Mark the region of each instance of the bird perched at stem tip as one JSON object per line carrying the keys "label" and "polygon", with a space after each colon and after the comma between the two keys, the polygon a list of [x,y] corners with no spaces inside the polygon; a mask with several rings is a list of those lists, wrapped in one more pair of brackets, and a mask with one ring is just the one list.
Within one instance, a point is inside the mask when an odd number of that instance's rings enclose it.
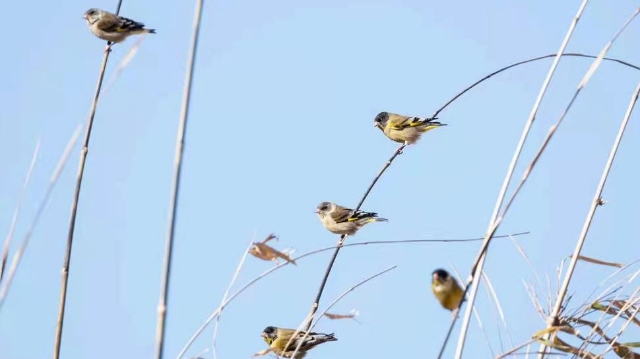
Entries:
{"label": "bird perched at stem tip", "polygon": [[147,33],[151,33],[156,34],[155,29],[151,29],[145,28],[143,23],[139,22],[99,9],[91,8],[84,13],[83,17],[86,21],[89,28],[94,35],[101,39],[106,40],[112,43],[109,47],[114,43],[119,43],[125,40],[128,36],[133,35]]}
{"label": "bird perched at stem tip", "polygon": [[447,125],[436,121],[437,118],[427,118],[411,116],[405,116],[388,112],[381,112],[374,118],[374,126],[379,128],[383,132],[385,136],[394,141],[406,145],[414,144],[421,138],[422,134],[432,129]]}
{"label": "bird perched at stem tip", "polygon": [[443,269],[437,269],[432,272],[432,290],[435,296],[443,307],[448,310],[453,311],[459,307],[464,292],[457,282],[448,272]]}
{"label": "bird perched at stem tip", "polygon": [[317,206],[316,211],[324,227],[331,232],[337,234],[353,236],[358,230],[368,223],[377,222],[384,222],[389,221],[385,218],[379,218],[376,212],[367,212],[360,210],[355,210],[341,206],[331,202],[322,202]]}
{"label": "bird perched at stem tip", "polygon": [[270,349],[277,355],[286,358],[291,358],[298,346],[300,347],[294,359],[301,359],[305,357],[308,351],[323,343],[338,340],[333,333],[329,334],[311,332],[305,337],[306,332],[302,331],[298,332],[295,338],[292,338],[296,331],[295,329],[280,328],[272,326],[268,326],[263,331],[261,336],[269,346]]}

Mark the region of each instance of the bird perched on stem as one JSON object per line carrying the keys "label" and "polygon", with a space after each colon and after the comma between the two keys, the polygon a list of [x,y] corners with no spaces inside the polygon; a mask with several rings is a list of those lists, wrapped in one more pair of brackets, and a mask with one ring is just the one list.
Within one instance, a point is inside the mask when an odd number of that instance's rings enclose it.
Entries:
{"label": "bird perched on stem", "polygon": [[317,207],[316,211],[324,227],[331,232],[337,234],[355,235],[356,232],[366,224],[374,222],[385,222],[389,220],[382,218],[378,218],[376,213],[350,209],[331,202],[322,202]]}
{"label": "bird perched on stem", "polygon": [[89,28],[95,36],[101,39],[106,40],[112,43],[119,43],[125,40],[128,36],[133,35],[147,33],[151,33],[156,34],[155,29],[146,29],[144,24],[121,16],[116,15],[106,11],[94,8],[91,8],[85,12],[83,17],[86,21]]}
{"label": "bird perched on stem", "polygon": [[261,335],[271,350],[277,355],[286,358],[291,358],[299,344],[302,343],[294,359],[301,359],[305,357],[308,351],[323,343],[338,340],[333,333],[329,334],[311,332],[303,339],[307,332],[300,331],[292,341],[291,339],[297,330],[269,326],[264,329]]}
{"label": "bird perched on stem", "polygon": [[432,290],[435,296],[443,307],[451,311],[457,309],[461,301],[464,292],[455,279],[446,271],[442,269],[436,269],[432,274]]}
{"label": "bird perched on stem", "polygon": [[374,118],[374,126],[379,128],[388,138],[396,142],[406,145],[414,144],[421,138],[422,134],[437,127],[446,126],[445,124],[435,121],[438,118],[426,118],[400,115],[388,112],[381,112]]}

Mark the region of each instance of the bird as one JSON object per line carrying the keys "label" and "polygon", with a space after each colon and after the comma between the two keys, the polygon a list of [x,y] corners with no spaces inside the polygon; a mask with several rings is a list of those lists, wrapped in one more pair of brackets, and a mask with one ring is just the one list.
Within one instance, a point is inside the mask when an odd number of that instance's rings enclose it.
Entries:
{"label": "bird", "polygon": [[[305,331],[299,331],[295,338],[291,340],[296,331],[295,329],[280,328],[272,326],[268,326],[263,331],[261,335],[264,340],[269,346],[270,350],[279,356],[286,358],[301,359],[305,357],[308,351],[323,343],[338,340],[333,333],[329,334],[310,332],[307,336]],[[295,357],[292,357],[296,349],[300,343],[302,343]]]}
{"label": "bird", "polygon": [[443,269],[437,269],[432,272],[432,290],[435,296],[443,307],[451,311],[456,310],[461,302],[464,292],[457,282],[448,272]]}
{"label": "bird", "polygon": [[89,28],[94,35],[101,39],[106,40],[112,43],[109,47],[115,43],[119,43],[125,40],[128,36],[133,35],[147,33],[156,33],[155,29],[144,28],[144,24],[100,9],[92,8],[85,12],[83,17],[86,21]]}
{"label": "bird", "polygon": [[385,136],[394,141],[406,145],[414,144],[421,138],[422,134],[432,129],[447,125],[436,121],[437,117],[427,118],[411,116],[405,116],[388,112],[381,112],[374,118],[374,127],[378,127],[384,134]]}
{"label": "bird", "polygon": [[352,236],[361,228],[368,223],[377,222],[385,222],[389,219],[383,218],[379,218],[377,213],[371,212],[367,212],[360,210],[355,210],[341,206],[331,202],[322,202],[317,206],[316,211],[321,222],[326,229],[335,234],[348,235]]}

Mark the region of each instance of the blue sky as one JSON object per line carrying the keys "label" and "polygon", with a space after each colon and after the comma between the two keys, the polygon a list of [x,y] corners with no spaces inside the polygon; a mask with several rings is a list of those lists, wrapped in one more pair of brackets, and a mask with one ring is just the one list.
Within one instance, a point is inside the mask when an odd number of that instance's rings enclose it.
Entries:
{"label": "blue sky", "polygon": [[[166,358],[174,358],[193,332],[217,306],[248,242],[274,232],[280,237],[277,247],[294,247],[299,254],[336,243],[337,237],[324,230],[313,211],[319,202],[327,200],[354,207],[373,177],[397,147],[371,125],[380,110],[427,117],[467,85],[492,71],[516,61],[556,52],[581,1],[489,1],[464,3],[409,0],[214,2],[205,3],[187,138],[169,305]],[[124,1],[120,13],[157,29],[157,35],[147,37],[131,63],[99,102],[80,202],[70,277],[62,356],[69,359],[135,358],[152,356],[175,140],[195,2]],[[484,233],[511,156],[551,61],[544,60],[503,73],[461,98],[439,116],[449,126],[429,133],[395,161],[363,206],[390,220],[365,227],[352,241],[479,237]],[[6,233],[37,138],[42,137],[41,153],[16,232],[22,239],[62,151],[77,125],[85,123],[105,45],[89,32],[81,15],[92,6],[114,11],[116,1],[9,2],[4,25],[21,35],[4,37],[0,91],[0,233]],[[362,322],[322,320],[316,330],[335,333],[339,340],[316,349],[308,358],[436,356],[450,320],[450,313],[438,306],[430,291],[430,273],[435,267],[456,268],[466,277],[480,243],[376,246],[346,248],[338,258],[321,303],[321,309],[351,285],[395,263],[398,268],[356,290],[338,304],[334,311],[344,313],[357,308]],[[572,252],[610,148],[640,72],[605,62],[578,99],[502,226],[500,233],[528,230],[532,234],[518,238],[539,277],[555,280],[558,263]],[[0,352],[5,359],[51,357],[69,213],[80,147],[78,143],[38,227],[0,315]],[[331,253],[325,252],[274,273],[249,289],[226,309],[220,323],[219,358],[247,358],[266,347],[258,335],[268,325],[296,327],[308,312]],[[634,171],[640,129],[633,115],[604,193],[608,205],[599,208],[583,253],[604,260],[628,263],[638,258],[633,242],[638,234],[639,173]],[[502,304],[514,345],[523,342],[544,326],[521,283],[535,281],[535,274],[508,240],[495,241],[485,267]],[[567,50],[596,55],[638,5],[632,0],[590,2]],[[564,58],[540,110],[524,155],[529,160],[568,102],[591,60]],[[613,270],[581,262],[570,290],[576,306]],[[476,302],[495,355],[511,348],[482,287]],[[608,55],[640,64],[639,25],[636,21],[617,42]],[[487,358],[492,354],[475,320],[471,324],[466,357]],[[250,257],[237,281],[240,286],[273,265]],[[107,80],[135,40],[114,46],[106,76]],[[188,354],[194,355],[211,345],[212,328],[207,329]],[[515,178],[519,179],[527,160],[518,167]],[[538,290],[546,297],[546,284]]]}

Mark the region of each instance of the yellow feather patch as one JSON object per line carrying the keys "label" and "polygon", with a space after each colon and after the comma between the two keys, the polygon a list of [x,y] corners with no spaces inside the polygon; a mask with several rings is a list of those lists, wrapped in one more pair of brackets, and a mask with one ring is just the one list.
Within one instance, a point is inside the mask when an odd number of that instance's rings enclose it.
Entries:
{"label": "yellow feather patch", "polygon": [[432,126],[428,126],[421,130],[421,132],[426,132],[435,128],[440,127],[439,125],[430,125]]}

